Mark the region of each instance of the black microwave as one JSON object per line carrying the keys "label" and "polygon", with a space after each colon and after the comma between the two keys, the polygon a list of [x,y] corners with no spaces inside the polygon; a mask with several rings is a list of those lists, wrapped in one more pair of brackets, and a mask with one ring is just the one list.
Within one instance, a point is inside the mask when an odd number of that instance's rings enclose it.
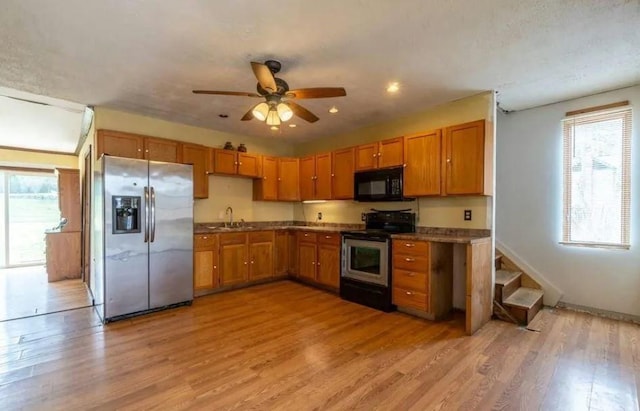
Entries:
{"label": "black microwave", "polygon": [[403,167],[396,167],[392,168],[356,172],[354,175],[354,198],[356,201],[367,202],[398,201],[414,200],[403,196]]}

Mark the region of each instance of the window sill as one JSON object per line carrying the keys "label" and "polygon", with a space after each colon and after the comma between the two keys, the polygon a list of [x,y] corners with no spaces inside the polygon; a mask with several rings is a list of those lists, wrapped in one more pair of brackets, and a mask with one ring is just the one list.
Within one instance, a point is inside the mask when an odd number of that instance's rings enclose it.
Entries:
{"label": "window sill", "polygon": [[567,246],[579,247],[590,248],[611,249],[626,250],[630,250],[630,245],[619,244],[605,243],[600,243],[578,242],[565,242],[561,241],[559,244]]}

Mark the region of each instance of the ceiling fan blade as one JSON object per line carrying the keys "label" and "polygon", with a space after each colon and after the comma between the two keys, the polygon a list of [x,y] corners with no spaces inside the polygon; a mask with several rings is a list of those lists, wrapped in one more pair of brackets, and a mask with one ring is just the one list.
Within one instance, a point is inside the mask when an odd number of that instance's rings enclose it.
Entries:
{"label": "ceiling fan blade", "polygon": [[252,112],[255,107],[256,106],[254,106],[250,108],[241,119],[241,121],[248,121],[254,118]]}
{"label": "ceiling fan blade", "polygon": [[317,116],[305,108],[298,104],[291,101],[288,101],[286,104],[290,107],[294,114],[303,119],[311,123],[313,123],[319,120]]}
{"label": "ceiling fan blade", "polygon": [[273,93],[277,91],[277,86],[273,74],[269,68],[264,63],[251,62],[251,66],[254,74],[258,80],[259,84],[263,89]]}
{"label": "ceiling fan blade", "polygon": [[339,97],[346,96],[346,90],[341,87],[320,87],[316,88],[306,88],[291,90],[286,93],[286,97],[293,98],[303,99],[322,98]]}
{"label": "ceiling fan blade", "polygon": [[203,90],[193,90],[194,95],[195,94],[199,94],[222,95],[234,96],[257,97],[263,97],[260,95],[255,93],[243,92],[225,91]]}

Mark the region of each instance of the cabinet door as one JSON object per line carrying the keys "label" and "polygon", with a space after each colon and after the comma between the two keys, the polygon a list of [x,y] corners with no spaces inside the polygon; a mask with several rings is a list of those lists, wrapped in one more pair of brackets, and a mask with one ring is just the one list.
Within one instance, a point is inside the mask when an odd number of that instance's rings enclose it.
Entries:
{"label": "cabinet door", "polygon": [[378,167],[383,168],[403,165],[404,152],[403,151],[403,137],[400,137],[382,141],[379,142],[378,153]]}
{"label": "cabinet door", "polygon": [[354,195],[354,159],[355,148],[349,148],[332,152],[332,199],[353,199]]}
{"label": "cabinet door", "polygon": [[483,194],[484,182],[484,120],[482,120],[446,128],[444,142],[444,188],[445,194]]}
{"label": "cabinet door", "polygon": [[300,201],[299,186],[299,160],[296,158],[278,158],[278,200],[285,201]]}
{"label": "cabinet door", "polygon": [[404,152],[405,166],[404,173],[403,192],[405,196],[418,196],[439,195],[441,192],[441,130],[437,130],[423,135],[405,137],[404,146]]}
{"label": "cabinet door", "polygon": [[202,251],[194,251],[194,289],[206,289],[213,288],[216,282],[214,279],[214,251],[210,250],[206,250]]}
{"label": "cabinet door", "polygon": [[81,207],[79,170],[75,169],[56,169],[56,173],[58,177],[58,197],[60,216],[67,219],[67,224],[63,227],[62,231],[69,232],[82,230],[81,223]]}
{"label": "cabinet door", "polygon": [[254,180],[253,186],[254,200],[261,201],[278,200],[277,161],[276,157],[268,157],[266,156],[262,158],[262,177],[258,180]]}
{"label": "cabinet door", "polygon": [[311,243],[298,243],[298,275],[304,278],[315,281],[316,273],[316,245]]}
{"label": "cabinet door", "polygon": [[322,284],[336,288],[339,288],[340,272],[340,248],[333,245],[318,244],[318,251],[317,274],[317,281]]}
{"label": "cabinet door", "polygon": [[298,254],[297,237],[294,231],[287,232],[288,252],[288,273],[293,276],[297,276],[298,270]]}
{"label": "cabinet door", "polygon": [[274,253],[275,259],[275,264],[274,272],[275,270],[275,275],[279,276],[286,275],[288,271],[289,260],[289,256],[288,235],[286,231],[275,231],[275,249]]}
{"label": "cabinet door", "polygon": [[179,162],[180,147],[178,141],[148,137],[144,138],[144,158],[148,160],[155,161],[170,162],[175,163]]}
{"label": "cabinet door", "polygon": [[241,153],[239,152],[237,156],[238,165],[237,169],[239,175],[255,178],[259,177],[261,175],[260,168],[260,156],[251,154]]}
{"label": "cabinet door", "polygon": [[315,177],[316,165],[315,156],[310,156],[308,157],[304,157],[300,159],[300,199],[304,201],[305,200],[311,200],[315,199]]}
{"label": "cabinet door", "polygon": [[138,135],[106,130],[98,130],[97,143],[97,158],[104,154],[121,157],[139,159],[144,159],[144,137]]}
{"label": "cabinet door", "polygon": [[332,157],[330,153],[316,155],[315,160],[315,167],[316,171],[315,176],[315,199],[322,200],[328,200],[332,199]]}
{"label": "cabinet door", "polygon": [[272,277],[274,273],[273,248],[273,241],[250,243],[249,247],[250,261],[250,280],[254,280]]}
{"label": "cabinet door", "polygon": [[207,158],[208,152],[207,147],[191,144],[182,144],[182,163],[187,164],[193,164],[193,189],[195,198],[208,198],[208,176],[206,171],[207,167]]}
{"label": "cabinet door", "polygon": [[357,171],[374,169],[377,168],[378,163],[377,160],[378,147],[378,143],[372,143],[370,144],[362,145],[355,147],[355,170]]}
{"label": "cabinet door", "polygon": [[215,149],[214,154],[213,165],[214,173],[219,174],[237,174],[237,153],[231,150]]}
{"label": "cabinet door", "polygon": [[222,286],[225,286],[244,283],[248,281],[248,252],[246,244],[222,244],[220,247],[220,282]]}

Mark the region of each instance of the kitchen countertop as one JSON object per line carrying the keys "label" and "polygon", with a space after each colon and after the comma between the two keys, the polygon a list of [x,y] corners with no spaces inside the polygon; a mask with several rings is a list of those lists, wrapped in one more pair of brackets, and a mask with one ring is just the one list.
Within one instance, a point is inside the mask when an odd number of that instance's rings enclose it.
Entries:
{"label": "kitchen countertop", "polygon": [[438,242],[471,244],[479,242],[483,242],[489,240],[491,236],[475,236],[469,235],[447,234],[435,234],[413,233],[406,233],[404,234],[395,234],[391,235],[391,239],[418,241],[425,241]]}
{"label": "kitchen countertop", "polygon": [[330,232],[334,233],[350,229],[349,228],[325,226],[285,226],[281,225],[273,226],[250,226],[234,228],[214,227],[198,227],[194,228],[194,234],[209,234],[232,233],[245,232],[268,231],[276,231],[289,230],[302,231],[325,232]]}

